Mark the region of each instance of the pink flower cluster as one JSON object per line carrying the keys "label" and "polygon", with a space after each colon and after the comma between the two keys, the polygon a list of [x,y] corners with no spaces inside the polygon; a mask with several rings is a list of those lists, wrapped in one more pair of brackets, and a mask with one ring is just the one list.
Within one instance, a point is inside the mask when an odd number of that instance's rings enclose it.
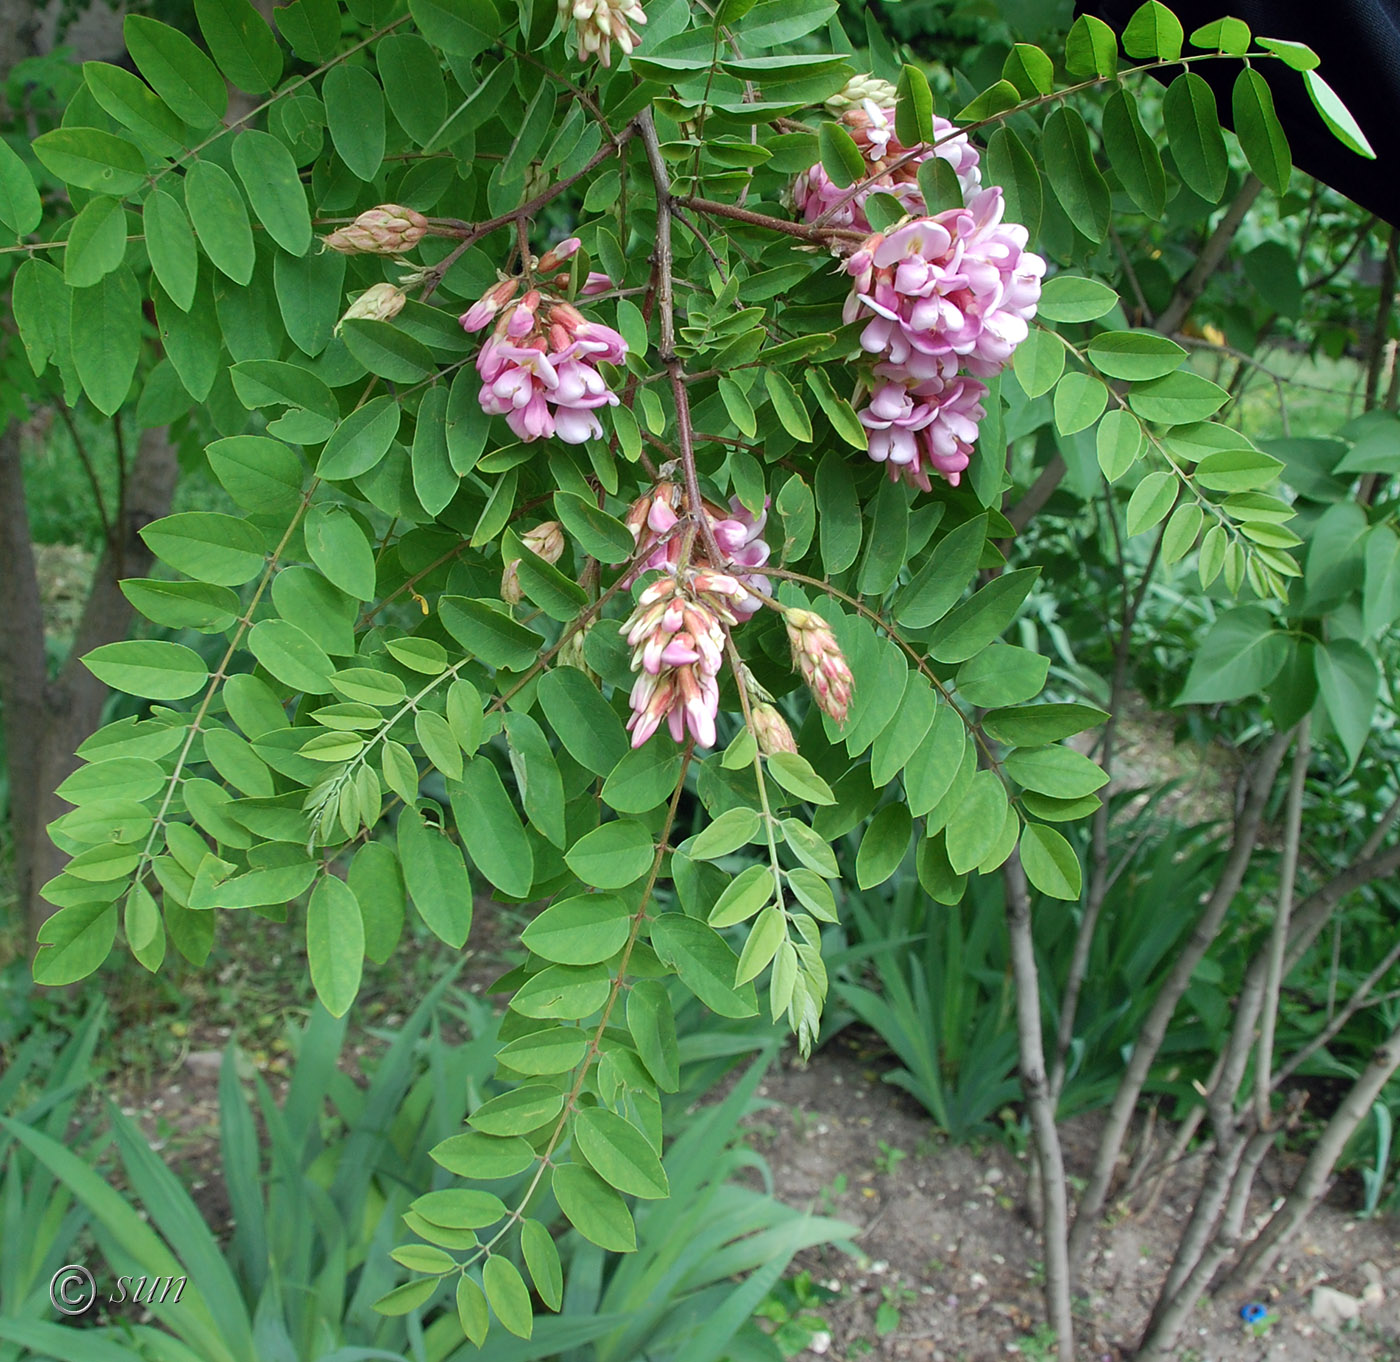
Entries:
{"label": "pink flower cluster", "polygon": [[[772,585],[767,575],[742,570],[760,568],[768,562],[771,550],[761,536],[767,520],[767,501],[757,517],[736,498],[731,499],[728,513],[706,501],[702,507],[724,561],[717,566],[740,582],[744,594],[731,607],[738,621],[749,620],[761,605],[761,597],[772,595]],[[684,549],[682,534],[672,532],[679,523],[685,495],[679,485],[664,481],[631,506],[626,521],[641,552],[646,554],[632,574],[632,579],[649,570],[678,571]]]}
{"label": "pink flower cluster", "polygon": [[505,416],[513,432],[524,442],[555,436],[572,445],[603,437],[603,429],[595,410],[620,402],[597,367],[598,363],[623,364],[628,345],[614,328],[588,320],[567,301],[547,301],[540,291],[532,288],[513,306],[509,306],[519,284],[515,279],[494,286],[463,315],[460,322],[467,331],[480,331],[499,313],[499,320],[478,356],[476,366],[483,381],[478,400],[486,413]]}
{"label": "pink flower cluster", "polygon": [[970,459],[987,387],[976,379],[998,374],[1027,335],[1038,302],[1045,261],[1025,249],[1028,233],[1022,225],[1003,222],[1004,200],[999,186],[974,192],[966,206],[908,222],[888,234],[872,234],[845,263],[854,283],[843,314],[848,324],[869,317],[860,339],[861,347],[877,361],[869,404],[857,414],[870,433],[870,457],[888,464],[890,475],[928,491],[930,469],[956,486]]}
{"label": "pink flower cluster", "polygon": [[633,650],[632,669],[638,673],[630,698],[633,714],[628,723],[634,749],[647,741],[665,721],[674,740],[681,743],[687,732],[700,747],[714,746],[719,699],[718,674],[723,661],[728,627],[738,623],[736,608],[748,593],[735,577],[706,568],[688,570],[683,577],[663,572],[644,589],[622,630]]}
{"label": "pink flower cluster", "polygon": [[[844,113],[841,119],[869,165],[868,175],[881,175],[878,181],[847,198],[848,190],[836,186],[819,162],[800,174],[791,189],[794,208],[805,221],[815,221],[830,210],[833,214],[827,221],[831,226],[871,230],[862,206],[871,193],[884,192],[896,198],[909,214],[924,214],[927,206],[917,181],[918,166],[935,156],[949,163],[957,174],[965,200],[979,189],[981,181],[978,152],[965,134],[958,134],[954,124],[938,116],[934,118],[935,145],[909,149],[899,142],[894,132],[894,111],[866,98],[861,105]],[[912,149],[916,155],[896,166]]]}

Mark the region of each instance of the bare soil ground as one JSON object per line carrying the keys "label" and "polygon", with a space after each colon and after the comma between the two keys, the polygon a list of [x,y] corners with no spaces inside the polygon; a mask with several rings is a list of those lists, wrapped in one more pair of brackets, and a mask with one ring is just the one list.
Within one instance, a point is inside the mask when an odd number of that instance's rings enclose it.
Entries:
{"label": "bare soil ground", "polygon": [[[754,1142],[770,1164],[781,1198],[861,1224],[858,1259],[830,1252],[807,1254],[799,1265],[840,1294],[820,1310],[828,1327],[805,1353],[839,1360],[869,1357],[947,1362],[984,1362],[1009,1356],[1054,1357],[1035,1327],[1042,1317],[1040,1251],[1028,1212],[1025,1163],[1001,1143],[958,1147],[931,1140],[927,1117],[905,1094],[880,1081],[867,1056],[839,1040],[804,1068],[791,1061],[771,1073],[759,1091],[772,1106],[753,1124]],[[1255,1337],[1240,1318],[1241,1299],[1207,1301],[1183,1337],[1178,1356],[1185,1362],[1314,1362],[1318,1359],[1400,1359],[1400,1224],[1357,1219],[1344,1181],[1308,1223],[1257,1298],[1275,1318]],[[1081,1359],[1107,1362],[1131,1355],[1194,1199],[1194,1184],[1184,1175],[1171,1179],[1150,1215],[1120,1218],[1104,1232],[1076,1304]],[[1310,1312],[1314,1287],[1325,1286],[1358,1298],[1374,1282],[1355,1322],[1332,1330]],[[1302,1161],[1285,1155],[1265,1168],[1253,1216],[1267,1214],[1269,1200],[1287,1190]],[[1068,1125],[1065,1151],[1071,1174],[1084,1175],[1092,1155],[1097,1121],[1093,1117]],[[899,1311],[898,1324],[882,1334],[892,1306]]]}

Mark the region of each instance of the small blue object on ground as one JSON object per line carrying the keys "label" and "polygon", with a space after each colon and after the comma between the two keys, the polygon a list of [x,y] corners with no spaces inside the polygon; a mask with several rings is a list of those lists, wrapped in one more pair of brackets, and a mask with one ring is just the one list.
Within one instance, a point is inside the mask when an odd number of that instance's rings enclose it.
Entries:
{"label": "small blue object on ground", "polygon": [[1240,1308],[1240,1315],[1245,1322],[1251,1324],[1256,1323],[1264,1319],[1268,1312],[1265,1306],[1257,1302],[1250,1302]]}

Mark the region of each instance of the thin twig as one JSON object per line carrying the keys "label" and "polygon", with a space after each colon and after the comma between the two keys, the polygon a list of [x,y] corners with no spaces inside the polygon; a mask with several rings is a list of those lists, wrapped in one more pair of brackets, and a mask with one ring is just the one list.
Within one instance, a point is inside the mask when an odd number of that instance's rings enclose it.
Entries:
{"label": "thin twig", "polygon": [[1270,1129],[1270,1109],[1271,1077],[1279,1000],[1288,933],[1296,886],[1304,788],[1311,751],[1310,716],[1305,715],[1297,727],[1296,747],[1285,812],[1285,840],[1280,870],[1281,879],[1274,921],[1268,947],[1268,962],[1255,1073],[1256,1121],[1261,1131]]}
{"label": "thin twig", "polygon": [[1314,1147],[1294,1187],[1223,1284],[1221,1290],[1249,1290],[1271,1269],[1278,1255],[1325,1193],[1333,1170],[1349,1139],[1400,1065],[1400,1027],[1395,1028],[1375,1050],[1367,1066],[1347,1094]]}
{"label": "thin twig", "polygon": [[[1363,1006],[1372,990],[1400,959],[1400,940],[1398,940],[1380,962],[1356,988],[1346,1004],[1319,1033],[1285,1062],[1272,1076],[1271,1085],[1276,1090],[1319,1050],[1328,1044]],[[1383,1000],[1378,998],[1373,1001],[1373,1005]]]}
{"label": "thin twig", "polygon": [[[1095,813],[1091,833],[1091,875],[1062,1000],[1051,1080],[1052,1099],[1057,1103],[1066,1077],[1067,1058],[1072,1044],[1078,1001],[1087,972],[1089,958],[1100,912],[1111,886],[1109,867],[1110,804],[1106,796]],[[1111,776],[1114,744],[1119,712],[1123,706],[1131,657],[1131,635],[1161,552],[1166,525],[1159,531],[1135,592],[1128,595],[1126,551],[1110,493],[1106,509],[1113,536],[1123,590],[1123,600],[1109,700],[1109,717],[1106,722],[1098,761],[1105,773]]]}
{"label": "thin twig", "polygon": [[104,543],[111,544],[115,542],[114,525],[107,511],[105,500],[92,458],[78,429],[72,412],[64,402],[56,401],[54,405],[69,432],[93,495],[103,532]]}

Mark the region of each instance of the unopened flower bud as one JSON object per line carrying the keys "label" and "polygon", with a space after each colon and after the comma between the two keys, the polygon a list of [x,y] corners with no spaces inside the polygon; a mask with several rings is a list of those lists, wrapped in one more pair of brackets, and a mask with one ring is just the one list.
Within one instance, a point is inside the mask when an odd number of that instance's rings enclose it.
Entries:
{"label": "unopened flower bud", "polygon": [[591,297],[611,290],[617,286],[608,274],[597,271],[589,271],[580,290],[580,297]]}
{"label": "unopened flower bud", "polygon": [[393,204],[384,204],[361,213],[352,222],[323,238],[324,248],[347,254],[368,253],[395,255],[414,248],[428,231],[429,223],[426,217],[411,208]]}
{"label": "unopened flower bud", "polygon": [[386,321],[396,316],[402,309],[406,301],[406,293],[395,285],[386,282],[373,285],[355,298],[336,326],[335,333],[339,334],[343,323],[348,320],[359,319]]}
{"label": "unopened flower bud", "polygon": [[[560,525],[554,520],[539,524],[519,537],[521,545],[532,554],[551,564],[556,563],[562,555],[565,545],[565,539]],[[506,561],[502,575],[501,598],[510,604],[517,604],[523,599],[523,591],[519,578],[520,558],[513,558]]]}
{"label": "unopened flower bud", "polygon": [[790,607],[784,615],[795,666],[810,689],[819,707],[837,723],[845,723],[853,690],[853,676],[827,622],[813,612]]}
{"label": "unopened flower bud", "polygon": [[780,712],[770,703],[762,702],[751,708],[752,731],[760,752],[766,756],[782,753],[796,754],[798,749],[790,727]]}
{"label": "unopened flower bud", "polygon": [[585,656],[586,639],[593,626],[594,621],[590,620],[570,633],[561,644],[555,660],[557,665],[572,667],[582,671],[596,681],[596,675],[588,665]]}
{"label": "unopened flower bud", "polygon": [[579,250],[582,241],[577,237],[570,237],[560,242],[548,250],[540,259],[537,267],[540,271],[545,272],[556,270]]}
{"label": "unopened flower bud", "polygon": [[551,520],[544,522],[525,532],[520,538],[523,546],[550,564],[557,563],[562,555],[566,542],[559,522]]}
{"label": "unopened flower bud", "polygon": [[898,91],[893,84],[871,74],[866,73],[853,76],[839,92],[825,101],[825,108],[836,117],[852,108],[859,108],[867,98],[883,108],[895,107]]}
{"label": "unopened flower bud", "polygon": [[483,329],[514,296],[519,286],[519,279],[509,279],[497,283],[487,290],[458,320],[466,331],[475,332]]}
{"label": "unopened flower bud", "polygon": [[520,558],[513,558],[506,561],[503,571],[500,592],[502,600],[511,605],[519,604],[523,598],[523,589],[520,582],[518,573]]}

